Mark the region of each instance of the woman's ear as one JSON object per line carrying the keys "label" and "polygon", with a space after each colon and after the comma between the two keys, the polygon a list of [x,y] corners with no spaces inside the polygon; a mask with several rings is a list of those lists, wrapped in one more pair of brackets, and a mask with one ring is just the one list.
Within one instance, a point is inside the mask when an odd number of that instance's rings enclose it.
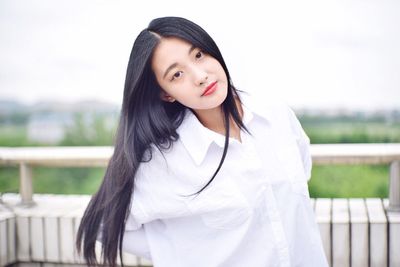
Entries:
{"label": "woman's ear", "polygon": [[175,100],[172,96],[168,95],[165,91],[162,91],[161,94],[161,99],[168,102],[172,102],[171,103],[175,101]]}

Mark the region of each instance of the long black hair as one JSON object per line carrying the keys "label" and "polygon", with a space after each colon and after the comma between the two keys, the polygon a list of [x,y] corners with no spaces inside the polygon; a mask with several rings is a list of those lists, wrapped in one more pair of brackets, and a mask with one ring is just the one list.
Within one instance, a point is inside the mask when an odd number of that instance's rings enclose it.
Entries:
{"label": "long black hair", "polygon": [[134,190],[135,175],[140,163],[152,159],[150,145],[155,145],[160,151],[170,148],[173,142],[179,139],[177,130],[189,108],[175,101],[173,103],[161,100],[161,89],[150,66],[153,52],[162,38],[171,37],[176,37],[191,43],[219,61],[225,72],[228,82],[228,90],[226,98],[221,105],[224,116],[225,136],[224,151],[217,169],[207,184],[194,194],[199,194],[210,184],[220,170],[228,150],[229,142],[229,118],[233,118],[238,127],[251,134],[242,122],[235,101],[235,96],[241,101],[232,82],[230,75],[219,49],[211,37],[198,25],[186,19],[178,17],[163,17],[152,20],[147,28],[140,32],[133,44],[127,68],[123,97],[122,107],[114,143],[114,152],[107,166],[104,177],[99,189],[92,197],[84,213],[77,233],[76,246],[79,254],[83,253],[84,259],[89,266],[97,266],[95,250],[95,245],[99,231],[102,237],[101,263],[114,267],[116,263],[117,253],[119,248],[121,264],[123,265],[122,256],[122,245],[125,228],[125,223],[129,214],[131,201]]}

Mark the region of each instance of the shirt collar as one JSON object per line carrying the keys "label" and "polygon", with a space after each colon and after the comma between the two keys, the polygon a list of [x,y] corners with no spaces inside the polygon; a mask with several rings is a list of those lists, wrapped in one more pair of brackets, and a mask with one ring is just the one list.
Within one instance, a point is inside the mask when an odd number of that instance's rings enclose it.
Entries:
{"label": "shirt collar", "polygon": [[[209,148],[210,144],[214,142],[217,145],[223,149],[225,141],[225,136],[215,132],[202,125],[195,115],[191,110],[187,109],[184,119],[182,123],[177,130],[178,133],[183,144],[197,165],[201,164]],[[254,114],[259,115],[268,122],[270,117],[268,115],[260,106],[256,105],[248,92],[243,92],[237,91],[242,102],[243,112],[243,123],[246,127],[254,118]]]}

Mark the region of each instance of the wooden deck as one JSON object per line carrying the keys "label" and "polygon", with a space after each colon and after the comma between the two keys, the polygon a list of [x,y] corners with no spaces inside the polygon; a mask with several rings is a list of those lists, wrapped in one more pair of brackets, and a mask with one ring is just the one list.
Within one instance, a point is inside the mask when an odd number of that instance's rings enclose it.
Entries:
{"label": "wooden deck", "polygon": [[[35,205],[31,207],[20,206],[20,198],[18,194],[3,194],[0,206],[0,265],[4,266],[18,262],[15,266],[84,266],[82,258],[78,257],[74,249],[75,235],[83,212],[90,198],[88,195],[54,195],[34,194]],[[331,266],[345,267],[350,266],[387,266],[391,267],[400,266],[400,214],[387,212],[385,208],[388,204],[388,199],[337,199],[320,198],[311,199],[322,238],[325,251]],[[125,254],[124,262],[129,266],[152,266],[151,262],[133,255]]]}

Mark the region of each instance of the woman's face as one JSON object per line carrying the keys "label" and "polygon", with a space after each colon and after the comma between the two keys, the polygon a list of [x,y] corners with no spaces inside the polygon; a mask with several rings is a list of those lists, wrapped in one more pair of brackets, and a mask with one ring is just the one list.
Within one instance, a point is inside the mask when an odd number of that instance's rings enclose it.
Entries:
{"label": "woman's face", "polygon": [[[178,38],[172,37],[163,38],[154,51],[151,64],[157,80],[162,89],[161,98],[165,101],[173,102],[175,100],[186,106],[195,110],[204,109],[211,109],[220,106],[226,97],[228,85],[225,72],[221,65],[216,59],[202,51],[197,47],[192,46],[192,44]],[[209,94],[204,95],[206,88],[216,82]]]}

